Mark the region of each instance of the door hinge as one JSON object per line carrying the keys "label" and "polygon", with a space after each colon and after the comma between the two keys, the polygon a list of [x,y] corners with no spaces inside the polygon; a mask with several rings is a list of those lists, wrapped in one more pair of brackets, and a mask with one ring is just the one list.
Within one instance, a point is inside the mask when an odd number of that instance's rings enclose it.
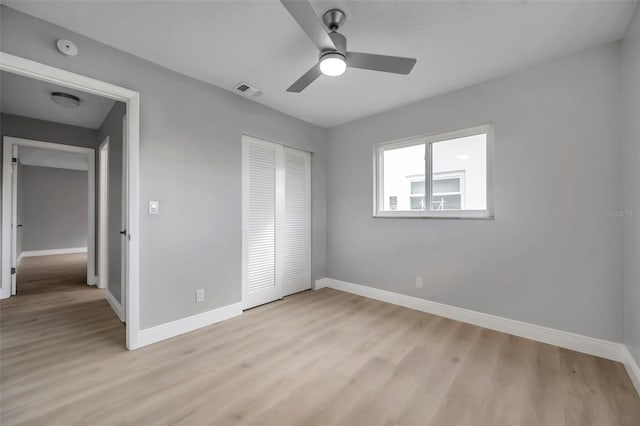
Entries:
{"label": "door hinge", "polygon": [[12,163],[17,163],[17,158],[15,157],[12,158]]}
{"label": "door hinge", "polygon": [[16,269],[17,268],[13,267],[11,269],[11,275],[17,274],[16,273]]}

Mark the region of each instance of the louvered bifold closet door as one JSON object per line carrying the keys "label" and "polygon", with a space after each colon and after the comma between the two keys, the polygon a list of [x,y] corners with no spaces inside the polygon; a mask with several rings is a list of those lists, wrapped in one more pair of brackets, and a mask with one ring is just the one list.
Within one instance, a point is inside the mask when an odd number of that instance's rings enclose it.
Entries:
{"label": "louvered bifold closet door", "polygon": [[283,188],[282,146],[249,137],[243,137],[243,228],[244,233],[243,250],[243,304],[246,309],[281,298],[283,294],[281,272],[276,258],[278,250],[276,234],[278,227],[278,221],[282,208]]}
{"label": "louvered bifold closet door", "polygon": [[284,220],[282,236],[282,260],[283,286],[284,296],[306,290],[311,289],[310,266],[310,170],[311,157],[310,153],[285,147],[284,152],[285,182],[285,197]]}

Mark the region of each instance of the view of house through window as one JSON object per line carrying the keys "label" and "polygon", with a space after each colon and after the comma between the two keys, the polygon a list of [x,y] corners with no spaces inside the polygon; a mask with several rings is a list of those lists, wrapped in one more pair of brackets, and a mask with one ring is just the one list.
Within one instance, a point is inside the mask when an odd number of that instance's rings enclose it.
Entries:
{"label": "view of house through window", "polygon": [[[377,151],[379,169],[377,185],[379,197],[379,211],[414,212],[436,213],[440,211],[487,211],[487,130],[470,135],[448,139],[440,137],[417,139],[413,141],[381,146]],[[429,179],[425,179],[425,174],[430,169]]]}
{"label": "view of house through window", "polygon": [[487,186],[487,163],[486,134],[471,136],[432,143],[432,210],[485,210],[487,206],[486,200]]}
{"label": "view of house through window", "polygon": [[433,180],[432,205],[432,210],[460,210],[464,208],[463,199],[464,178],[465,170],[449,173],[433,173]]}
{"label": "view of house through window", "polygon": [[[422,144],[386,150],[384,152],[384,210],[390,210],[404,211],[411,210],[425,210],[425,186],[425,143]],[[391,209],[392,203],[395,204],[395,208]]]}
{"label": "view of house through window", "polygon": [[425,210],[426,205],[425,202],[425,185],[424,176],[420,176],[419,180],[411,181],[410,184],[410,210]]}

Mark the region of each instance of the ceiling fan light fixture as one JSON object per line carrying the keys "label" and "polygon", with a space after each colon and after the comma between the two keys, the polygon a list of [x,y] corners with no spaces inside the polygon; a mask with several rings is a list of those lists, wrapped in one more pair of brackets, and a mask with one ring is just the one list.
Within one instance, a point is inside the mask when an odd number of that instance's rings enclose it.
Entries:
{"label": "ceiling fan light fixture", "polygon": [[53,102],[61,106],[68,108],[73,108],[77,107],[80,103],[80,98],[76,96],[67,93],[61,92],[51,92],[51,98]]}
{"label": "ceiling fan light fixture", "polygon": [[331,52],[333,53],[328,53],[322,56],[320,60],[320,69],[323,74],[329,76],[338,76],[342,75],[345,71],[347,67],[345,57],[339,53],[335,52]]}
{"label": "ceiling fan light fixture", "polygon": [[417,61],[415,58],[393,56],[351,51],[347,51],[347,40],[345,36],[338,32],[345,20],[345,13],[338,9],[330,9],[323,16],[320,20],[309,0],[280,0],[284,7],[303,30],[320,53],[319,62],[315,64],[286,90],[290,93],[300,93],[322,75],[333,76],[343,75],[347,67],[382,72],[405,75],[410,73]]}

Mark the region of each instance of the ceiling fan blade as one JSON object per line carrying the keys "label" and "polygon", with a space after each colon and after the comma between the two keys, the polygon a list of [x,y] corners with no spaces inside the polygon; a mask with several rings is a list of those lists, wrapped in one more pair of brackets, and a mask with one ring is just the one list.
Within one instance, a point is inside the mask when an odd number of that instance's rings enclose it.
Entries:
{"label": "ceiling fan blade", "polygon": [[310,3],[306,0],[282,0],[280,1],[319,50],[337,49],[326,30],[324,25],[316,14]]}
{"label": "ceiling fan blade", "polygon": [[310,69],[301,77],[293,84],[287,89],[287,92],[299,93],[303,90],[310,84],[314,81],[322,74],[321,72],[319,62]]}
{"label": "ceiling fan blade", "polygon": [[347,63],[349,67],[400,74],[409,74],[418,60],[411,58],[391,56],[357,52],[347,52]]}

